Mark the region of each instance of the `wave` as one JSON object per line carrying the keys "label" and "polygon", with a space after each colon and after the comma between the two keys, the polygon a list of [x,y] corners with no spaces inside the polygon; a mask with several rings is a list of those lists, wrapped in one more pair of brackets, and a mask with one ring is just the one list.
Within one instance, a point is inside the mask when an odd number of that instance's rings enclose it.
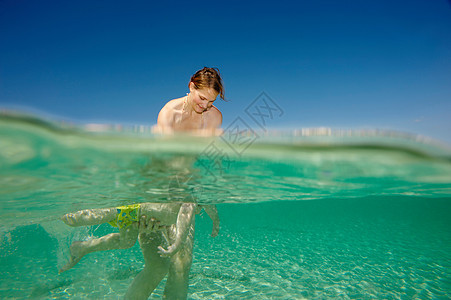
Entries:
{"label": "wave", "polygon": [[447,146],[423,137],[389,131],[347,131],[318,129],[262,132],[250,130],[224,133],[221,137],[203,138],[184,135],[162,136],[152,134],[149,127],[113,125],[95,126],[48,120],[32,115],[15,114],[3,112],[0,117],[0,227],[55,220],[64,213],[89,208],[111,207],[141,202],[194,201],[206,204],[317,200],[336,198],[345,199],[368,197],[451,197],[451,154]]}
{"label": "wave", "polygon": [[[404,152],[422,157],[451,159],[451,147],[443,142],[421,135],[391,130],[368,129],[360,130],[349,130],[326,128],[306,128],[286,130],[271,130],[265,131],[250,129],[235,131],[227,131],[219,138],[213,138],[199,137],[186,134],[180,134],[169,136],[163,136],[156,134],[152,134],[152,126],[146,125],[134,125],[91,123],[82,124],[69,121],[57,121],[21,112],[5,110],[0,110],[0,125],[4,136],[8,130],[16,130],[21,132],[41,136],[68,145],[81,147],[85,146],[98,147],[110,150],[147,151],[165,151],[198,153],[203,151],[207,145],[214,141],[221,146],[229,146],[230,149],[223,147],[227,154],[243,156],[254,155],[262,150],[274,152],[291,150],[310,151],[315,151],[354,150],[352,149],[395,151]],[[181,143],[184,147],[179,147]]]}

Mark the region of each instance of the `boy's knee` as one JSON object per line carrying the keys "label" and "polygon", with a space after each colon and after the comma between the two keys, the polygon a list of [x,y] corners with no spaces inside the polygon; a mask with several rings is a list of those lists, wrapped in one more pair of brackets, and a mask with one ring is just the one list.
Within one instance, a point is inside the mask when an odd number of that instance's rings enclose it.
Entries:
{"label": "boy's knee", "polygon": [[173,257],[172,263],[174,268],[179,272],[184,273],[182,272],[188,271],[188,273],[192,263],[192,257],[188,256],[180,256],[176,257]]}

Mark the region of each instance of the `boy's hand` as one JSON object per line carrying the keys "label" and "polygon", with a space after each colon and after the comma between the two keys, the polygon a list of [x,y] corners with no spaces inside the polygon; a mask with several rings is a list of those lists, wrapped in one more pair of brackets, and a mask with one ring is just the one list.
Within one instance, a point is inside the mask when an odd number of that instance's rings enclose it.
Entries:
{"label": "boy's hand", "polygon": [[145,234],[154,233],[158,231],[160,231],[166,227],[161,225],[160,226],[160,221],[159,221],[154,218],[149,219],[144,215],[140,218],[139,223],[139,233],[141,234]]}
{"label": "boy's hand", "polygon": [[163,246],[158,246],[158,253],[159,253],[161,257],[170,257],[180,250],[180,245],[177,245],[173,244],[169,246],[167,250],[162,247]]}
{"label": "boy's hand", "polygon": [[213,238],[217,236],[219,232],[220,227],[219,224],[219,219],[216,219],[218,220],[213,222],[213,226],[212,230],[211,237],[213,237]]}
{"label": "boy's hand", "polygon": [[219,227],[220,222],[219,217],[216,206],[214,205],[203,205],[202,207],[211,219],[213,223],[212,225],[213,225],[211,236],[214,237],[215,237],[218,235],[220,226]]}

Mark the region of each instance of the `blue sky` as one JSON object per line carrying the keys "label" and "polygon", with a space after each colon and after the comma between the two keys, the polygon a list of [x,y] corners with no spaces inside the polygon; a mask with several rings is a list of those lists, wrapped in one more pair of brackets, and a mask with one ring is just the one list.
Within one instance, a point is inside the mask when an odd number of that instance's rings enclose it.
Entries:
{"label": "blue sky", "polygon": [[260,1],[256,2],[228,1],[46,1],[2,0],[0,4],[0,105],[32,108],[52,115],[84,122],[108,122],[142,124],[154,124],[159,110],[168,100],[185,95],[190,75],[204,66],[217,66],[222,73],[229,102],[216,101],[224,116],[225,128],[264,90],[284,111],[283,116],[272,120],[269,126],[276,128],[316,127],[393,129],[426,135],[451,143],[451,4],[447,0],[377,1],[345,0],[341,1]]}

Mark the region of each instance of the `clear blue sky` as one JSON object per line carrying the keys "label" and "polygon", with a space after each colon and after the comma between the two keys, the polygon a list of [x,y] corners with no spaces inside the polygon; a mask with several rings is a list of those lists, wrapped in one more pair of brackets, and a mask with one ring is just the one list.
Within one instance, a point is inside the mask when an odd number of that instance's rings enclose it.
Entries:
{"label": "clear blue sky", "polygon": [[451,143],[451,6],[448,0],[420,0],[402,1],[390,0],[368,1],[357,0],[273,1],[244,2],[240,1],[91,1],[3,0],[0,4],[0,106],[25,106],[72,120],[145,124],[154,124],[159,110],[168,100],[185,95],[189,78],[196,70],[205,66],[215,66],[221,69],[229,102],[216,101],[223,114],[225,127],[244,112],[244,108],[263,91],[267,92],[285,112],[283,116],[272,121],[271,127],[282,128],[316,127],[392,129],[427,135]]}

